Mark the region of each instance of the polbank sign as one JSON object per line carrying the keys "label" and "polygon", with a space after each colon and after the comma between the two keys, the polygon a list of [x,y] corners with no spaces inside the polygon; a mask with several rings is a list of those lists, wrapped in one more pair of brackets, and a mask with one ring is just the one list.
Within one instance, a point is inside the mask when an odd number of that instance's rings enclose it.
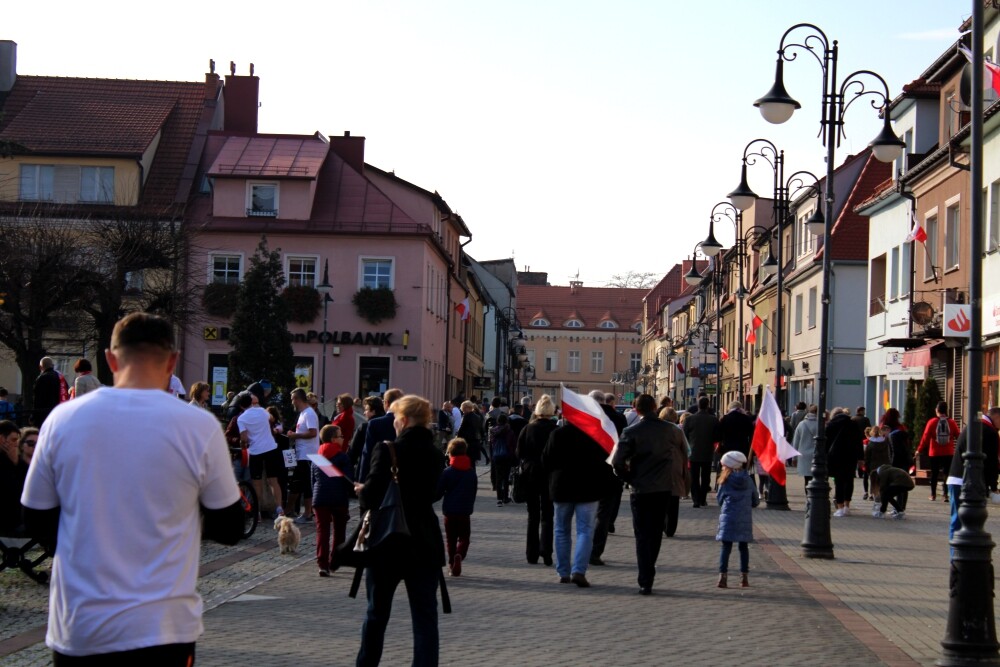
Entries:
{"label": "polbank sign", "polygon": [[[289,332],[294,343],[324,343],[336,345],[350,345],[391,346],[391,332],[358,332],[344,331],[324,332],[313,330],[309,330],[304,333]],[[221,327],[216,331],[215,327],[206,327],[205,340],[229,340],[231,330],[227,327]],[[211,329],[212,335],[208,335]]]}

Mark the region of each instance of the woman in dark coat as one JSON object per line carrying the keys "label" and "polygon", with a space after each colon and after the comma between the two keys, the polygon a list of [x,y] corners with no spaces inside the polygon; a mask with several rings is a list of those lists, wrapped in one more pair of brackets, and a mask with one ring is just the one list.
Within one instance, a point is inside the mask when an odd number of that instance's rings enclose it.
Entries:
{"label": "woman in dark coat", "polygon": [[826,426],[827,464],[830,476],[834,477],[836,510],[833,516],[839,517],[848,516],[857,467],[864,457],[863,433],[851,419],[849,410],[840,407]]}
{"label": "woman in dark coat", "polygon": [[[414,638],[414,665],[437,665],[439,650],[436,595],[445,556],[439,520],[433,507],[438,481],[445,464],[444,455],[435,445],[430,425],[432,416],[430,403],[421,397],[409,394],[393,402],[394,426],[398,436],[394,445],[398,463],[398,478],[404,513],[410,533],[404,544],[394,545],[384,558],[371,563],[366,571],[367,613],[362,630],[362,641],[357,660],[359,666],[378,665],[382,654],[385,630],[389,620],[394,592],[401,581],[405,582],[411,613]],[[372,454],[370,470],[365,484],[355,484],[362,510],[379,508],[391,480],[392,459],[388,444],[378,443]]]}
{"label": "woman in dark coat", "polygon": [[542,452],[557,424],[553,417],[556,409],[548,394],[541,396],[536,406],[530,422],[520,432],[517,443],[516,454],[520,462],[523,479],[526,486],[528,517],[526,551],[527,562],[536,565],[540,556],[547,567],[552,565],[553,533],[553,505],[549,495],[547,478],[541,464]]}

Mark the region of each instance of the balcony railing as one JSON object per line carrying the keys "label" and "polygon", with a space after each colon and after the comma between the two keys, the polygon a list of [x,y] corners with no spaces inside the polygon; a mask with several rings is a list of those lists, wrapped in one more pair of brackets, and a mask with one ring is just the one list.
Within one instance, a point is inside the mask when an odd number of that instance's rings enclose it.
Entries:
{"label": "balcony railing", "polygon": [[246,211],[246,217],[277,217],[278,209],[259,209],[248,208]]}

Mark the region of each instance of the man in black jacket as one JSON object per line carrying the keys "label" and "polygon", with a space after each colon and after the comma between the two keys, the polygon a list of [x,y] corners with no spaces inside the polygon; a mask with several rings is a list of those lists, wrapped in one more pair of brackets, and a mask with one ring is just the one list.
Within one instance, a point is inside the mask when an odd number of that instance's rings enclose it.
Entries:
{"label": "man in black jacket", "polygon": [[33,386],[34,401],[35,425],[40,428],[49,414],[61,401],[61,385],[58,372],[54,368],[54,361],[49,357],[43,357],[39,363],[40,374],[36,379]]}
{"label": "man in black jacket", "polygon": [[[983,467],[984,481],[987,491],[996,492],[998,472],[998,450],[1000,450],[1000,436],[997,431],[1000,427],[1000,407],[993,407],[982,417],[981,436],[982,452],[984,456]],[[947,480],[951,509],[951,519],[949,533],[949,541],[953,536],[954,532],[960,529],[961,525],[958,515],[958,511],[965,469],[963,456],[967,450],[968,442],[968,426],[961,431],[957,441]]]}
{"label": "man in black jacket", "polygon": [[707,503],[707,494],[710,487],[711,466],[714,454],[715,444],[719,439],[719,419],[711,412],[710,400],[706,395],[698,400],[698,411],[687,418],[683,426],[683,431],[691,448],[690,463],[692,482],[691,496],[694,508],[705,507]]}
{"label": "man in black jacket", "polygon": [[650,595],[670,499],[673,493],[681,494],[684,490],[676,488],[679,483],[683,487],[687,453],[683,435],[679,428],[657,418],[655,398],[647,394],[641,394],[635,404],[640,416],[640,421],[624,430],[613,459],[613,465],[618,476],[627,481],[632,489],[631,502],[638,568],[639,594]]}
{"label": "man in black jacket", "polygon": [[720,419],[720,442],[718,454],[719,458],[729,451],[739,451],[749,459],[754,430],[754,420],[744,410],[742,404],[738,401],[734,401],[729,404],[727,413]]}
{"label": "man in black jacket", "polygon": [[[623,482],[611,472],[608,476],[608,481],[606,490],[599,502],[592,552],[590,558],[590,565],[599,566],[606,565],[601,557],[605,549],[608,532],[614,532],[614,523],[617,517],[620,507],[623,488]],[[614,394],[605,395],[601,392],[594,390],[589,395],[597,400],[605,413],[615,426],[619,437],[626,426],[626,418],[614,408],[615,402]]]}

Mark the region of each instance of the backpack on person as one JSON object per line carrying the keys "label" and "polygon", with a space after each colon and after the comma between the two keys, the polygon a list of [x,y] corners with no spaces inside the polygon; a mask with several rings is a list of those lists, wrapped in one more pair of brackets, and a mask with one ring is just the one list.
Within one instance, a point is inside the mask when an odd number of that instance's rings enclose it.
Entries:
{"label": "backpack on person", "polygon": [[947,417],[939,417],[936,429],[936,440],[939,445],[948,445],[951,440],[951,433],[949,421]]}

